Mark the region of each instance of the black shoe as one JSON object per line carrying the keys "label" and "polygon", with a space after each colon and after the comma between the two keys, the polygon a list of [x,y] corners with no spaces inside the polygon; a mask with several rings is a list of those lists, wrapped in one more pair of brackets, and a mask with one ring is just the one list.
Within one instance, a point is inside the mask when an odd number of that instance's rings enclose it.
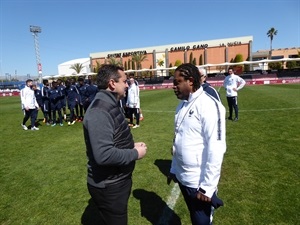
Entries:
{"label": "black shoe", "polygon": [[232,121],[237,122],[238,120],[238,118],[236,118]]}
{"label": "black shoe", "polygon": [[229,117],[226,119],[231,120],[232,120],[232,117]]}

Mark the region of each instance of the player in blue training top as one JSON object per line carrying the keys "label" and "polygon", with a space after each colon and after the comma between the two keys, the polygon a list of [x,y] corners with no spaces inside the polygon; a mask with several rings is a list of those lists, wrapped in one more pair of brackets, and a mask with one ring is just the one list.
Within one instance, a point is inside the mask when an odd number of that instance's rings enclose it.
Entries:
{"label": "player in blue training top", "polygon": [[44,115],[44,121],[42,121],[48,125],[51,120],[50,107],[49,92],[50,88],[49,85],[49,81],[47,80],[43,80],[43,85],[41,90],[43,103],[42,111]]}
{"label": "player in blue training top", "polygon": [[78,122],[81,122],[83,119],[83,107],[84,103],[86,100],[87,96],[86,91],[87,91],[87,87],[88,85],[84,83],[84,79],[83,77],[79,77],[78,80],[77,89],[78,87],[79,95],[80,95],[79,102],[79,114],[77,118],[78,118]]}
{"label": "player in blue training top", "polygon": [[[43,111],[43,105],[42,94],[41,90],[38,89],[36,84],[34,84],[33,83],[32,88],[34,91],[34,95],[35,93],[36,100],[38,104],[40,109]],[[35,116],[37,120],[38,114],[38,110],[36,110],[36,116]]]}
{"label": "player in blue training top", "polygon": [[64,116],[64,120],[66,120],[66,99],[65,88],[66,88],[63,84],[62,80],[60,79],[58,79],[57,82],[58,88],[61,92],[62,96],[60,102],[61,102],[61,106],[63,111]]}
{"label": "player in blue training top", "polygon": [[78,100],[79,92],[76,86],[72,84],[70,80],[67,80],[65,83],[66,87],[65,92],[66,90],[67,104],[70,111],[70,115],[68,125],[72,125],[75,124],[76,121],[75,120],[74,110],[76,105],[78,104]]}
{"label": "player in blue training top", "polygon": [[98,90],[97,86],[93,83],[91,75],[88,76],[87,85],[88,85],[86,89],[86,100],[84,101],[83,102],[84,111],[86,112],[87,109],[91,103],[94,99],[98,91]]}
{"label": "player in blue training top", "polygon": [[62,95],[61,91],[57,88],[58,85],[56,81],[53,81],[52,83],[52,87],[49,91],[49,97],[51,105],[51,110],[53,122],[52,120],[52,126],[56,126],[56,113],[58,113],[60,126],[63,126],[62,118],[61,105],[61,99]]}

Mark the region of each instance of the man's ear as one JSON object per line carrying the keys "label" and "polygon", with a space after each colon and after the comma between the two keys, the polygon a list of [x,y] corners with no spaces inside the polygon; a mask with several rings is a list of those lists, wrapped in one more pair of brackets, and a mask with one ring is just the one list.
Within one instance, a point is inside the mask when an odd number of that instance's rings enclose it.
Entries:
{"label": "man's ear", "polygon": [[114,91],[115,89],[115,85],[116,81],[112,79],[110,79],[108,84],[108,88],[109,90]]}
{"label": "man's ear", "polygon": [[193,77],[189,77],[188,79],[189,81],[189,85],[192,86],[193,86],[194,80],[194,78]]}

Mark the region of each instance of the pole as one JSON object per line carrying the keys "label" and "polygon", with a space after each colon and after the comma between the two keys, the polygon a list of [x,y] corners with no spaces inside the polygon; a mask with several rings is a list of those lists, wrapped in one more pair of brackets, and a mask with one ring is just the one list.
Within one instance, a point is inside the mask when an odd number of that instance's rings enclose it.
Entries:
{"label": "pole", "polygon": [[30,26],[30,33],[31,31],[34,38],[35,53],[36,57],[36,61],[38,73],[39,82],[42,83],[42,67],[40,57],[39,44],[38,37],[38,33],[41,33],[41,27],[35,26]]}

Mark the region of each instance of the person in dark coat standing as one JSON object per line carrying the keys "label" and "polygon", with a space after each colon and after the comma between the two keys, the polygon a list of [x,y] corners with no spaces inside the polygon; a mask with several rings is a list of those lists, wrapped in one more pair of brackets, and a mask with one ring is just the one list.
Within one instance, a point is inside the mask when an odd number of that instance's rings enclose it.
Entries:
{"label": "person in dark coat standing", "polygon": [[97,79],[98,92],[86,112],[83,122],[84,137],[86,146],[86,152],[88,160],[87,165],[87,182],[88,190],[99,212],[99,224],[112,225],[112,224],[121,225],[127,225],[128,221],[127,210],[128,200],[131,192],[132,182],[132,173],[134,169],[136,160],[143,158],[148,148],[144,142],[134,142],[131,132],[121,108],[119,102],[125,95],[125,91],[128,86],[126,76],[122,68],[114,65],[104,65],[98,70]]}

